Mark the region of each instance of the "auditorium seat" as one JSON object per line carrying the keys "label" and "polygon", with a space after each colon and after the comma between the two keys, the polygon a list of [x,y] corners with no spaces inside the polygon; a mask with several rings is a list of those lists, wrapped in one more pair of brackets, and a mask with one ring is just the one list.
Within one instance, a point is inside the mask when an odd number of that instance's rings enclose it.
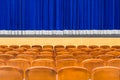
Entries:
{"label": "auditorium seat", "polygon": [[10,66],[1,66],[0,69],[0,80],[23,80],[23,71],[21,69]]}
{"label": "auditorium seat", "polygon": [[0,59],[0,66],[5,66],[6,64],[4,60]]}
{"label": "auditorium seat", "polygon": [[5,54],[9,54],[14,56],[18,56],[16,55],[21,54],[17,51],[8,51],[6,52],[5,53]]}
{"label": "auditorium seat", "polygon": [[54,69],[46,67],[33,67],[26,70],[26,76],[25,80],[56,80],[56,77],[57,73]]}
{"label": "auditorium seat", "polygon": [[105,54],[109,54],[115,56],[115,57],[120,56],[120,52],[116,51],[110,51]]}
{"label": "auditorium seat", "polygon": [[0,48],[0,52],[3,52],[4,53],[10,50],[9,48]]}
{"label": "auditorium seat", "polygon": [[54,60],[54,56],[50,54],[39,54],[41,55],[36,55],[35,59],[50,59]]}
{"label": "auditorium seat", "polygon": [[64,51],[68,51],[64,48],[57,48],[53,51],[57,52]]}
{"label": "auditorium seat", "polygon": [[32,48],[42,49],[42,46],[40,45],[32,45]]}
{"label": "auditorium seat", "polygon": [[88,55],[88,52],[82,51],[78,50],[80,51],[74,51],[71,53],[75,56],[84,55]]}
{"label": "auditorium seat", "polygon": [[53,52],[53,48],[42,48],[41,52],[42,51],[49,51]]}
{"label": "auditorium seat", "polygon": [[55,68],[55,64],[54,60],[50,59],[37,59],[32,62],[32,66],[42,66]]}
{"label": "auditorium seat", "polygon": [[43,45],[43,48],[49,48],[53,49],[53,45]]}
{"label": "auditorium seat", "polygon": [[61,52],[56,52],[56,55],[60,55],[69,54],[73,54],[67,51],[59,51]]}
{"label": "auditorium seat", "polygon": [[111,47],[111,48],[120,49],[120,45],[114,45],[112,46]]}
{"label": "auditorium seat", "polygon": [[85,69],[86,67],[91,73],[94,68],[104,66],[104,61],[101,59],[87,59],[83,61],[82,60],[82,65]]}
{"label": "auditorium seat", "polygon": [[0,54],[0,59],[5,60],[6,61],[10,59],[14,59],[15,57],[15,56],[8,54]]}
{"label": "auditorium seat", "polygon": [[38,52],[30,51],[27,51],[23,52],[23,54],[27,54],[35,56],[35,55],[39,55],[39,53]]}
{"label": "auditorium seat", "polygon": [[93,58],[92,55],[79,55],[77,56],[76,57],[77,61],[78,61],[77,65],[80,66],[82,66],[82,61],[86,60],[87,59],[92,59]]}
{"label": "auditorium seat", "polygon": [[70,54],[66,54],[62,55],[57,55],[55,59],[55,60],[68,59],[74,59],[74,56]]}
{"label": "auditorium seat", "polygon": [[108,45],[100,45],[100,48],[105,49],[110,48],[110,46]]}
{"label": "auditorium seat", "polygon": [[64,48],[64,45],[55,45],[54,47],[55,51],[57,48]]}
{"label": "auditorium seat", "polygon": [[76,46],[74,45],[66,45],[66,49],[72,48],[76,48]]}
{"label": "auditorium seat", "polygon": [[99,48],[99,46],[97,45],[89,45],[88,47],[92,49]]}
{"label": "auditorium seat", "polygon": [[41,50],[40,55],[42,54],[46,54],[53,55],[55,54],[51,51],[42,51]]}
{"label": "auditorium seat", "polygon": [[13,51],[17,51],[21,53],[20,54],[27,50],[27,48],[21,47],[23,48],[18,48],[13,50]]}
{"label": "auditorium seat", "polygon": [[19,68],[23,70],[24,71],[29,67],[31,66],[30,61],[25,59],[11,59],[7,61],[7,65],[10,66],[18,67]]}
{"label": "auditorium seat", "polygon": [[83,68],[77,67],[67,67],[60,69],[58,72],[58,80],[89,80],[90,78],[90,74],[88,70]]}
{"label": "auditorium seat", "polygon": [[109,66],[105,67],[107,66],[104,67],[100,67],[93,70],[92,76],[92,80],[120,80],[120,69],[116,67]]}
{"label": "auditorium seat", "polygon": [[19,48],[19,45],[10,45],[9,48],[15,49]]}
{"label": "auditorium seat", "polygon": [[99,59],[103,59],[101,60],[107,61],[111,59],[112,59],[116,58],[112,55],[110,54],[101,54],[103,55],[99,55],[95,58]]}
{"label": "auditorium seat", "polygon": [[96,56],[104,54],[103,52],[99,51],[92,51],[88,54],[92,55],[95,59]]}
{"label": "auditorium seat", "polygon": [[116,59],[118,58],[109,60],[107,65],[110,66],[119,67],[120,69],[120,59]]}
{"label": "auditorium seat", "polygon": [[20,45],[20,48],[27,48],[28,49],[32,47],[29,45]]}
{"label": "auditorium seat", "polygon": [[0,45],[0,48],[8,48],[8,45]]}
{"label": "auditorium seat", "polygon": [[78,45],[77,48],[79,49],[83,48],[87,48],[87,45]]}
{"label": "auditorium seat", "polygon": [[36,58],[32,55],[26,54],[20,54],[15,57],[17,58],[26,59],[30,61],[31,62]]}
{"label": "auditorium seat", "polygon": [[93,50],[90,48],[82,48],[79,50],[84,51],[89,53]]}
{"label": "auditorium seat", "polygon": [[57,70],[58,70],[64,67],[73,66],[77,66],[77,60],[75,59],[60,59],[62,60],[57,60],[56,62],[56,66]]}

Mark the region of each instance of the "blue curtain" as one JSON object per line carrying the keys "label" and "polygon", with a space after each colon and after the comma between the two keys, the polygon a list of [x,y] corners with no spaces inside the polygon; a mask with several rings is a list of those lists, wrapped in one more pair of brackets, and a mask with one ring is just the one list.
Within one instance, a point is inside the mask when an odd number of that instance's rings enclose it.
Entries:
{"label": "blue curtain", "polygon": [[120,0],[0,0],[0,30],[115,30],[113,29],[119,30],[120,28]]}

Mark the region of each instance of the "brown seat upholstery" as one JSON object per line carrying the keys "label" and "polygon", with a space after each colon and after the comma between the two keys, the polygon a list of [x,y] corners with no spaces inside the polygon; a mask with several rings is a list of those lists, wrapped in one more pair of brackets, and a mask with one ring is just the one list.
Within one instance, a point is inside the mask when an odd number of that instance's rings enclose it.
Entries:
{"label": "brown seat upholstery", "polygon": [[83,48],[87,48],[87,46],[85,45],[78,45],[77,48],[79,49]]}
{"label": "brown seat upholstery", "polygon": [[8,51],[4,53],[7,54],[8,54],[16,56],[16,55],[21,54],[17,51]]}
{"label": "brown seat upholstery", "polygon": [[20,48],[27,48],[28,49],[32,47],[29,45],[21,45]]}
{"label": "brown seat upholstery", "polygon": [[54,59],[54,56],[50,54],[39,54],[41,55],[36,55],[36,58],[34,59]]}
{"label": "brown seat upholstery", "polygon": [[7,61],[7,60],[15,58],[15,56],[8,54],[0,54],[0,59]]}
{"label": "brown seat upholstery", "polygon": [[32,45],[32,48],[35,48],[42,49],[42,46],[40,45]]}
{"label": "brown seat upholstery", "polygon": [[43,45],[43,48],[49,48],[53,49],[53,45]]}
{"label": "brown seat upholstery", "polygon": [[19,48],[19,45],[10,45],[9,48],[15,49]]}
{"label": "brown seat upholstery", "polygon": [[107,49],[105,48],[110,48],[110,46],[108,45],[101,45],[100,48]]}
{"label": "brown seat upholstery", "polygon": [[91,73],[94,68],[104,66],[104,61],[101,59],[87,59],[83,61],[82,64],[82,65],[85,69],[86,67]]}
{"label": "brown seat upholstery", "polygon": [[74,59],[74,56],[70,54],[66,54],[62,55],[57,55],[55,59],[55,60],[68,59]]}
{"label": "brown seat upholstery", "polygon": [[99,46],[95,45],[89,45],[88,47],[92,49],[99,48]]}
{"label": "brown seat upholstery", "polygon": [[23,71],[21,69],[10,66],[1,66],[0,69],[0,80],[23,80]]}
{"label": "brown seat upholstery", "polygon": [[66,45],[66,49],[72,48],[76,48],[76,46],[74,45]]}
{"label": "brown seat upholstery", "polygon": [[87,69],[82,68],[78,67],[65,67],[67,68],[63,68],[58,71],[58,80],[89,80],[90,79],[90,75]]}
{"label": "brown seat upholstery", "polygon": [[106,66],[108,67],[100,67],[93,70],[92,76],[92,80],[120,80],[120,69],[116,67]]}
{"label": "brown seat upholstery", "polygon": [[0,45],[0,48],[8,48],[8,45]]}
{"label": "brown seat upholstery", "polygon": [[120,49],[120,45],[113,45],[115,46],[111,46],[111,48]]}
{"label": "brown seat upholstery", "polygon": [[34,67],[27,69],[26,74],[26,79],[24,80],[56,80],[56,75],[57,73],[54,69],[46,67]]}
{"label": "brown seat upholstery", "polygon": [[27,54],[35,56],[35,55],[39,55],[39,52],[30,51],[26,51],[24,52],[23,53],[23,54]]}

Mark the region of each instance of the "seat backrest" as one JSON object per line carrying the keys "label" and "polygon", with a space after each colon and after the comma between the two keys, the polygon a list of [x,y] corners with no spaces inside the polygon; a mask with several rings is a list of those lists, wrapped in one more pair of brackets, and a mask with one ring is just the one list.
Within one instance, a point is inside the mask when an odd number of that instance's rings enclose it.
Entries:
{"label": "seat backrest", "polygon": [[53,67],[54,68],[55,67],[55,63],[54,60],[48,59],[37,59],[32,62],[32,66],[40,66]]}
{"label": "seat backrest", "polygon": [[35,59],[54,59],[54,56],[51,54],[39,54],[41,55],[37,55]]}
{"label": "seat backrest", "polygon": [[57,69],[63,68],[64,67],[72,66],[76,66],[77,64],[77,60],[75,59],[60,59],[62,60],[57,60],[56,63]]}
{"label": "seat backrest", "polygon": [[100,45],[100,48],[107,49],[105,48],[110,48],[110,46],[108,45]]}
{"label": "seat backrest", "polygon": [[58,71],[58,80],[89,80],[90,76],[89,72],[87,72],[89,71],[83,68],[77,67],[65,67],[67,68],[63,68]]}
{"label": "seat backrest", "polygon": [[32,47],[29,45],[21,45],[20,48],[27,48],[28,49]]}
{"label": "seat backrest", "polygon": [[6,52],[5,53],[5,54],[9,54],[15,56],[21,53],[17,51],[8,51]]}
{"label": "seat backrest", "polygon": [[70,54],[66,54],[62,55],[57,55],[55,59],[55,60],[68,59],[74,59],[74,56]]}
{"label": "seat backrest", "polygon": [[116,67],[106,66],[108,67],[100,67],[93,70],[92,76],[92,80],[120,80],[120,69]]}
{"label": "seat backrest", "polygon": [[66,49],[72,48],[76,48],[76,46],[74,45],[66,45]]}
{"label": "seat backrest", "polygon": [[0,45],[0,48],[8,48],[8,45]]}
{"label": "seat backrest", "polygon": [[5,66],[6,64],[4,60],[0,59],[0,66]]}
{"label": "seat backrest", "polygon": [[8,61],[7,60],[7,65],[10,66],[14,66],[20,68],[24,71],[26,71],[24,70],[31,66],[30,61],[29,61],[25,59],[12,59]]}
{"label": "seat backrest", "polygon": [[89,45],[88,47],[92,49],[97,48],[99,48],[99,46],[95,45]]}
{"label": "seat backrest", "polygon": [[2,59],[6,61],[10,59],[16,58],[12,55],[8,54],[0,54],[0,59]]}
{"label": "seat backrest", "polygon": [[43,48],[49,48],[53,49],[53,45],[43,45]]}
{"label": "seat backrest", "polygon": [[117,59],[112,59],[108,61],[107,65],[109,66],[113,66],[118,67],[120,68],[120,59],[118,58],[119,59],[115,58]]}
{"label": "seat backrest", "polygon": [[19,45],[11,45],[8,47],[14,49],[19,48]]}
{"label": "seat backrest", "polygon": [[78,45],[77,48],[79,49],[83,48],[87,48],[87,45]]}
{"label": "seat backrest", "polygon": [[23,80],[23,71],[17,68],[13,67],[5,66],[1,66],[0,69],[0,80]]}
{"label": "seat backrest", "polygon": [[26,70],[26,76],[25,80],[56,80],[56,75],[57,73],[54,69],[46,67],[33,67]]}
{"label": "seat backrest", "polygon": [[82,61],[82,65],[85,69],[86,68],[91,72],[94,68],[104,66],[104,61],[101,59],[89,59]]}
{"label": "seat backrest", "polygon": [[114,45],[112,46],[111,47],[111,48],[120,49],[120,45]]}
{"label": "seat backrest", "polygon": [[26,51],[22,53],[32,55],[34,56],[39,55],[39,52],[31,51]]}

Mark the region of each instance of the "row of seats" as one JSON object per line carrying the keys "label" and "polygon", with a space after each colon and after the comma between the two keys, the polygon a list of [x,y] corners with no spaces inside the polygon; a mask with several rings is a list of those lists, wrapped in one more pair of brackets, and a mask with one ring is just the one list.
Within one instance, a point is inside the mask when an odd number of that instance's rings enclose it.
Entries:
{"label": "row of seats", "polygon": [[25,59],[11,59],[6,62],[2,60],[0,60],[0,66],[13,66],[18,67],[25,71],[27,67],[28,69],[29,67],[33,66],[31,67],[38,66],[42,66],[51,67],[57,70],[58,70],[64,67],[72,66],[76,66],[83,67],[89,70],[90,71],[92,71],[94,68],[102,66],[112,66],[120,68],[120,59],[112,59],[106,62],[104,60],[100,59],[87,59],[83,61],[80,63],[78,62],[74,59],[67,59],[59,60],[55,62],[53,60],[47,59],[39,59],[35,60],[31,63],[29,63],[31,62]]}
{"label": "row of seats", "polygon": [[54,70],[53,68],[43,67],[33,67],[29,68],[25,71],[25,75],[21,69],[9,66],[3,66],[1,67],[0,68],[0,79],[3,80],[24,80],[22,79],[27,80],[120,80],[120,68],[109,66],[100,67],[96,68],[91,72],[93,73],[90,73],[87,69],[80,67],[74,67],[72,66],[63,68],[58,71]]}

